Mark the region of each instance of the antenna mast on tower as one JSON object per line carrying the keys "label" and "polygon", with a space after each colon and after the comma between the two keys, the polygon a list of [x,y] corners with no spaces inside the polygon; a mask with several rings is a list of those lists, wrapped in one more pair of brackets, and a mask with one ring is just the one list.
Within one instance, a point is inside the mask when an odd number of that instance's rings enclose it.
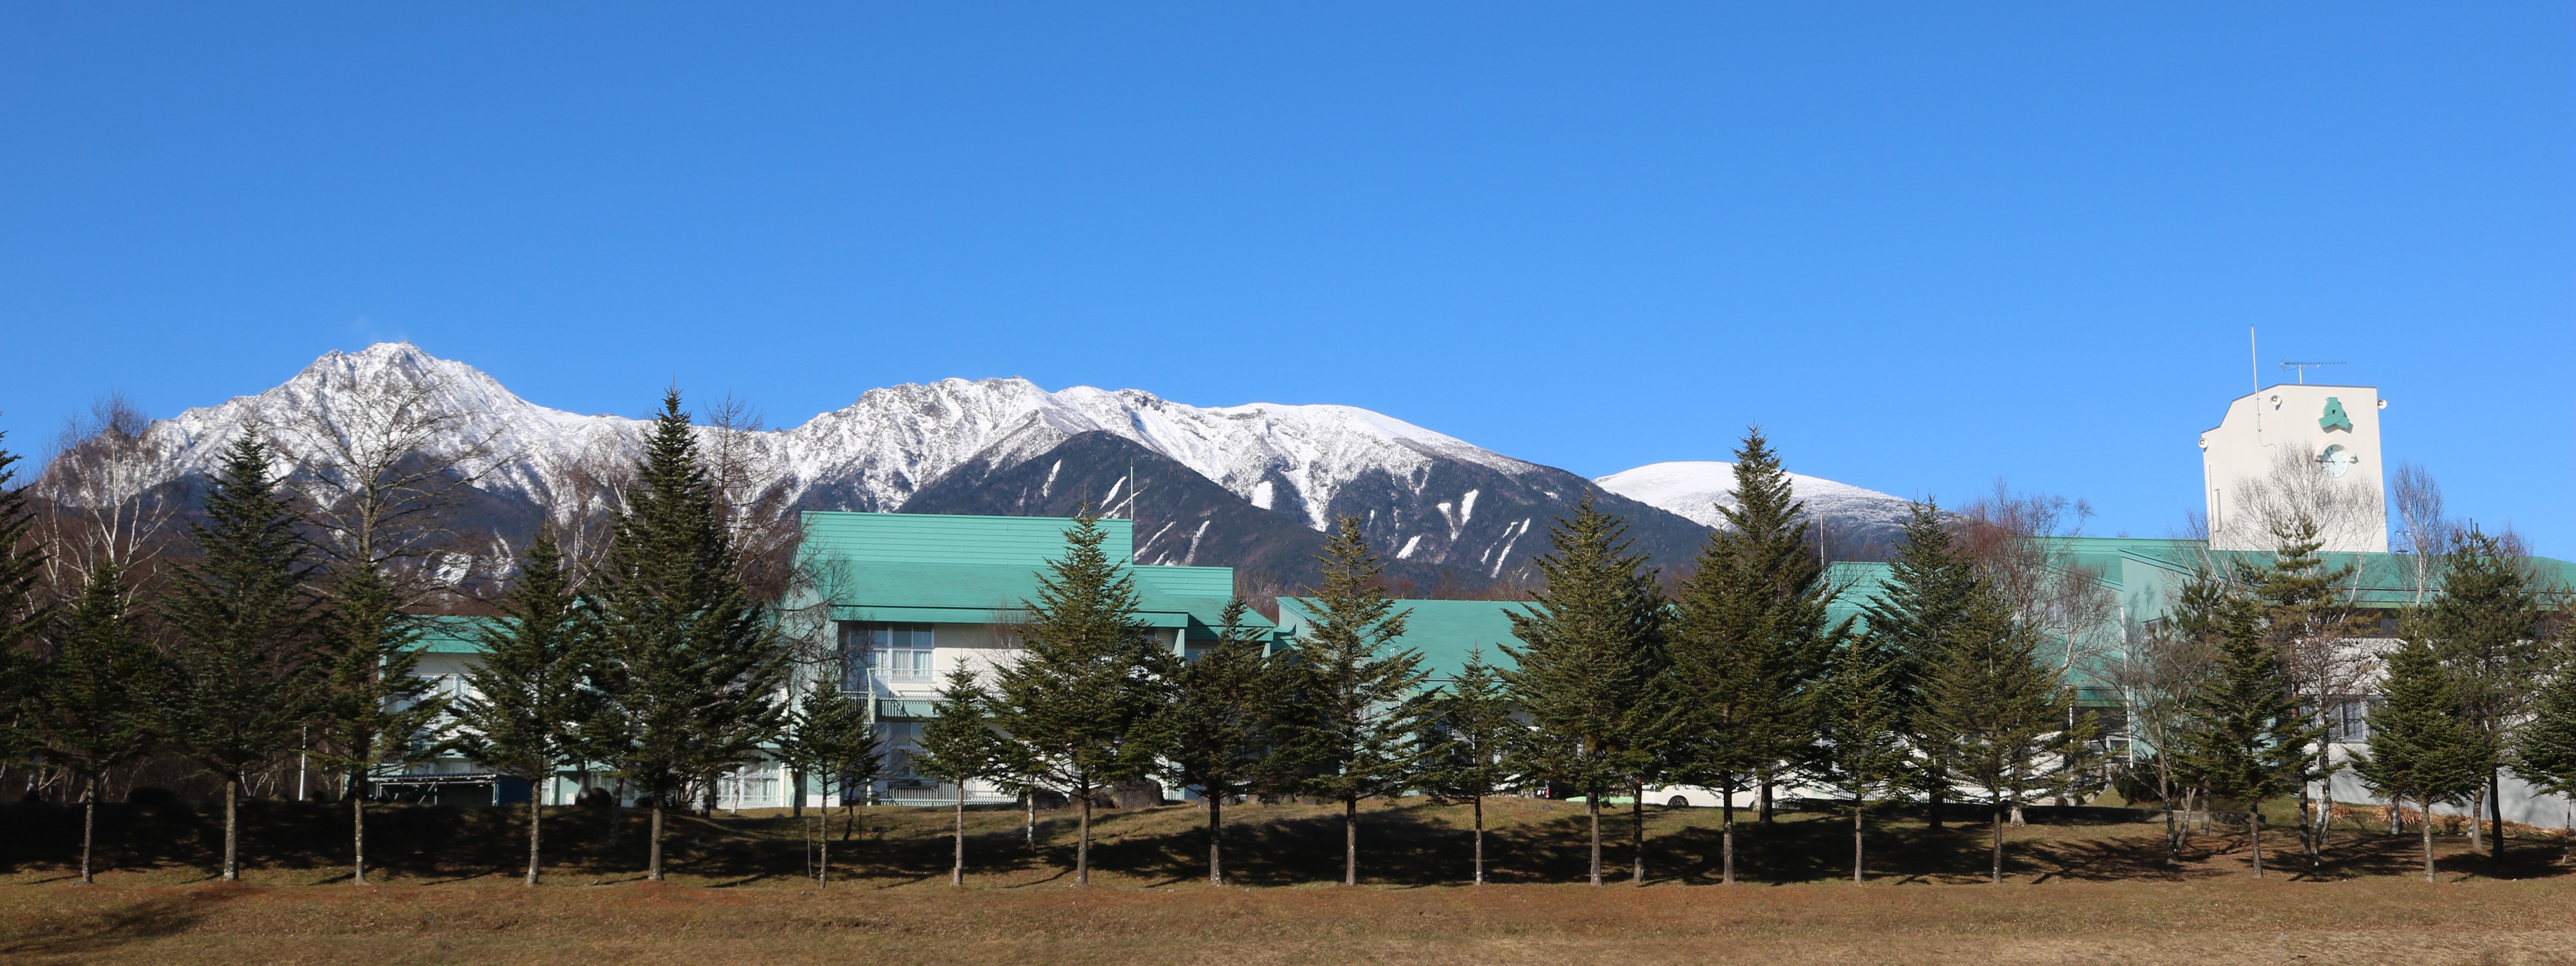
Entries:
{"label": "antenna mast on tower", "polygon": [[2348,363],[2337,361],[2323,361],[2297,362],[2284,360],[2280,364],[2282,368],[2297,370],[2299,384],[2305,385],[2304,374],[2307,369],[2320,367],[2344,365]]}

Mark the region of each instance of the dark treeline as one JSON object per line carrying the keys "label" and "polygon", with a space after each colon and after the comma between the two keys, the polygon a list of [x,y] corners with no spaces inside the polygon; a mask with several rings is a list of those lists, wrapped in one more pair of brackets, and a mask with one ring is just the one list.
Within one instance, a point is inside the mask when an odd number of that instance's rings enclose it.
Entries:
{"label": "dark treeline", "polygon": [[[2109,660],[2074,643],[2103,619],[2079,572],[2049,548],[2058,504],[1998,496],[1962,515],[1919,504],[1879,585],[1837,585],[1777,453],[1757,429],[1736,450],[1734,503],[1684,576],[1660,574],[1590,498],[1552,525],[1540,585],[1511,609],[1516,643],[1439,681],[1400,642],[1409,619],[1355,518],[1328,533],[1300,636],[1275,650],[1234,600],[1215,646],[1185,660],[1138,623],[1138,591],[1093,516],[1078,515],[1017,628],[1019,660],[947,679],[906,768],[955,786],[981,780],[1076,809],[1071,879],[1090,880],[1093,808],[1155,784],[1192,789],[1206,805],[1206,877],[1226,883],[1224,806],[1251,798],[1339,805],[1342,881],[1362,880],[1362,804],[1417,792],[1477,810],[1473,881],[1484,881],[1482,805],[1496,795],[1582,798],[1589,882],[1648,879],[1648,791],[1689,785],[1716,791],[1723,812],[1714,879],[1736,882],[1737,816],[1768,826],[1794,790],[1848,818],[1850,877],[1868,879],[1872,827],[1899,803],[1977,802],[1989,816],[1987,873],[2002,880],[2006,827],[2039,801],[2081,802],[2108,787],[2188,813],[2222,806],[2252,813],[2257,876],[2263,802],[2298,795],[2302,855],[2318,863],[2328,847],[2316,783],[2345,766],[2385,795],[2422,805],[2484,803],[2489,847],[2504,848],[2497,782],[2506,771],[2555,790],[2576,787],[2576,699],[2541,591],[2500,542],[2466,529],[2439,565],[2440,589],[2397,619],[2368,756],[2344,762],[2326,756],[2333,645],[2384,633],[2348,595],[2352,574],[2319,555],[2316,521],[2284,517],[2274,552],[2210,560],[2165,621],[2125,636]],[[402,454],[347,460],[318,495],[255,434],[233,443],[195,518],[165,525],[147,508],[90,505],[80,527],[30,501],[0,454],[0,607],[7,759],[32,789],[95,807],[114,774],[183,768],[223,803],[221,877],[239,878],[242,799],[328,797],[347,805],[351,881],[365,883],[370,781],[445,754],[527,781],[615,779],[645,808],[645,876],[662,879],[668,812],[713,812],[721,776],[761,759],[785,763],[797,788],[854,800],[889,764],[861,700],[795,636],[766,498],[728,487],[727,455],[704,448],[674,391],[634,466],[614,474],[597,527],[573,511],[514,553],[508,579],[482,598],[481,659],[460,690],[417,676],[426,611],[448,610],[437,508],[461,497]],[[530,886],[547,863],[535,796],[523,824]],[[2110,722],[2074,686],[2089,674],[2122,693]],[[950,859],[955,884],[972,861],[961,800]],[[1628,807],[1627,842],[1604,841],[1604,807]],[[92,873],[86,817],[81,877]]]}

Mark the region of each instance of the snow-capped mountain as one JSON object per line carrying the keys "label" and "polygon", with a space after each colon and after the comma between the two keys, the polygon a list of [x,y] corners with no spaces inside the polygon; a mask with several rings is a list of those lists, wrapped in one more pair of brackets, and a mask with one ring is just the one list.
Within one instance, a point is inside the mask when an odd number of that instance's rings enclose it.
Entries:
{"label": "snow-capped mountain", "polygon": [[[1732,496],[1734,463],[1715,461],[1676,461],[1651,464],[1596,478],[1593,482],[1603,489],[1676,514],[1707,527],[1720,527],[1724,521],[1716,507],[1738,505]],[[1863,541],[1891,547],[1910,513],[1907,499],[1818,477],[1791,473],[1791,492],[1804,504],[1811,519],[1823,525],[1836,541]],[[1859,556],[1862,546],[1843,548]]]}
{"label": "snow-capped mountain", "polygon": [[[1323,532],[1340,516],[1358,516],[1398,578],[1473,586],[1528,577],[1528,559],[1546,546],[1545,526],[1594,485],[1566,471],[1519,460],[1369,410],[1332,405],[1189,406],[1141,391],[1075,387],[1051,392],[1021,378],[943,381],[866,390],[855,402],[788,429],[740,432],[700,426],[701,439],[746,454],[752,482],[798,509],[1061,515],[1084,503],[1136,518],[1140,562],[1229,564],[1269,572],[1291,588],[1307,573]],[[438,431],[418,444],[431,452],[475,455],[460,466],[489,497],[519,509],[489,524],[514,536],[572,496],[582,468],[632,463],[648,421],[568,412],[528,403],[473,366],[432,356],[407,343],[383,343],[357,353],[328,353],[278,387],[153,423],[146,440],[167,458],[165,482],[205,476],[237,435],[256,426],[288,460],[314,460],[397,407],[437,416]],[[1604,507],[1628,518],[1640,549],[1668,565],[1689,559],[1713,517],[1684,467],[1709,467],[1709,479],[1723,479],[1725,463],[1660,464],[1601,479]],[[1864,494],[1852,506],[1902,505],[1892,497],[1801,476],[1801,493]],[[1839,516],[1844,503],[1817,506]]]}

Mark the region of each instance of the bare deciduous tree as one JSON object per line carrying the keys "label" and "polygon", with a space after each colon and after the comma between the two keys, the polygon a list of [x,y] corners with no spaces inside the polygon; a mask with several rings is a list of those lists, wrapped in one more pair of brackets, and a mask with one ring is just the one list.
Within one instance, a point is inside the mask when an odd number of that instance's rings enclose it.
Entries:
{"label": "bare deciduous tree", "polygon": [[66,421],[35,491],[51,508],[39,523],[48,546],[49,584],[66,596],[102,563],[129,574],[143,574],[166,543],[186,495],[167,483],[167,448],[149,437],[150,419],[121,394],[111,394],[94,401],[88,417]]}
{"label": "bare deciduous tree", "polygon": [[579,451],[566,455],[543,454],[547,466],[538,479],[555,481],[560,488],[541,497],[562,549],[566,571],[573,586],[578,590],[606,553],[616,513],[624,507],[624,495],[633,484],[633,456],[627,440],[604,434],[591,437]]}
{"label": "bare deciduous tree", "polygon": [[787,475],[772,447],[761,413],[743,400],[729,394],[700,414],[702,458],[716,487],[723,522],[742,555],[744,584],[763,599],[777,599],[793,576],[792,549],[798,537],[795,514],[788,512]]}
{"label": "bare deciduous tree", "polygon": [[2071,680],[2078,666],[2116,657],[2124,638],[2120,628],[2120,604],[2097,570],[2080,562],[2068,540],[2083,535],[2082,526],[2094,513],[2086,501],[2055,495],[2012,492],[2000,478],[1991,493],[1962,507],[1961,546],[2005,598],[2018,622],[2050,637],[2061,672]]}
{"label": "bare deciduous tree", "polygon": [[2314,525],[2327,548],[2343,548],[2379,545],[2385,537],[2386,518],[2379,494],[2361,477],[2344,478],[2331,475],[2328,464],[2286,445],[2275,452],[2271,464],[2262,475],[2238,479],[2229,495],[2233,511],[2212,523],[2212,547],[2224,550],[2271,551],[2277,544],[2277,533],[2305,522]]}
{"label": "bare deciduous tree", "polygon": [[449,404],[446,382],[437,372],[393,370],[388,381],[360,386],[353,379],[325,390],[332,405],[308,405],[296,410],[282,429],[300,459],[288,484],[304,497],[319,548],[341,566],[376,568],[413,600],[437,588],[458,586],[483,566],[465,551],[454,528],[453,514],[473,492],[474,483],[516,458],[500,450],[501,427],[475,427],[468,411]]}
{"label": "bare deciduous tree", "polygon": [[2389,482],[2394,528],[2391,551],[2405,556],[2400,562],[2408,581],[2413,605],[2428,603],[2440,580],[2441,562],[2454,547],[2460,527],[2457,521],[2446,516],[2444,496],[2438,482],[2422,464],[2401,461]]}

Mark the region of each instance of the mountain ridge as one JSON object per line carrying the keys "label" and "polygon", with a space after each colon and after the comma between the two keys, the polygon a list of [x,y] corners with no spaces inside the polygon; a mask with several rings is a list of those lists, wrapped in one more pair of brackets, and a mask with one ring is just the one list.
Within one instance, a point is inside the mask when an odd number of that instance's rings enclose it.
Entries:
{"label": "mountain ridge", "polygon": [[[1668,569],[1687,562],[1707,527],[1669,499],[1687,488],[1622,486],[1638,470],[1590,481],[1564,470],[1518,459],[1370,410],[1329,404],[1192,407],[1140,390],[1076,386],[1052,392],[1017,377],[882,386],[791,428],[748,430],[699,425],[702,443],[737,455],[754,487],[787,508],[888,512],[1070,512],[1063,496],[1026,470],[1039,462],[1098,484],[1104,511],[1139,516],[1139,562],[1253,564],[1291,579],[1334,518],[1357,516],[1396,574],[1463,587],[1534,580],[1530,558],[1545,546],[1544,525],[1591,488],[1602,492],[1654,560]],[[323,355],[281,385],[153,422],[145,435],[166,464],[162,482],[204,477],[238,433],[259,426],[278,444],[282,463],[307,459],[394,407],[411,406],[444,421],[424,449],[464,459],[458,470],[485,494],[519,506],[522,518],[481,521],[510,539],[533,529],[538,515],[578,498],[577,471],[633,458],[651,421],[610,415],[582,415],[531,403],[472,365],[431,355],[406,341]],[[1143,517],[1192,521],[1202,553],[1172,554]],[[1161,483],[1138,494],[1111,491],[1122,462],[1149,465]]]}

